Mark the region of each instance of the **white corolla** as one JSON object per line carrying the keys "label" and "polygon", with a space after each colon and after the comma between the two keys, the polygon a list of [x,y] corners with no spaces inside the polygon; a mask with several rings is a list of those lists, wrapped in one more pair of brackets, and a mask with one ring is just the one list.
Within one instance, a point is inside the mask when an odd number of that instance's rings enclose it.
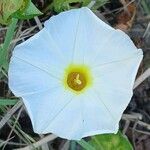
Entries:
{"label": "white corolla", "polygon": [[53,133],[63,138],[77,140],[87,136],[105,133],[117,133],[119,126],[119,121],[132,96],[133,91],[132,90],[137,71],[143,56],[142,49],[137,49],[131,40],[124,32],[114,29],[95,16],[93,12],[87,8],[81,8],[64,12],[52,17],[44,24],[45,26],[42,30],[24,42],[15,47],[11,60],[9,70],[9,86],[13,93],[18,97],[22,97],[24,103],[31,119],[34,131],[40,134]]}

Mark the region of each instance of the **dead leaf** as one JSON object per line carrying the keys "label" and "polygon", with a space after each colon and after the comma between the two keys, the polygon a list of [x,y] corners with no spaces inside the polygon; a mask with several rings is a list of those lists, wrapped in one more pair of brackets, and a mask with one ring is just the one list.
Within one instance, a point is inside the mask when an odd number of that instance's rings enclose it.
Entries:
{"label": "dead leaf", "polygon": [[123,11],[122,11],[118,14],[116,18],[117,22],[117,25],[116,23],[115,28],[120,29],[126,32],[127,30],[131,29],[131,28],[133,24],[134,18],[135,20],[136,10],[136,6],[134,2],[133,3],[129,3],[129,1],[127,0],[120,0],[122,4],[124,7]]}

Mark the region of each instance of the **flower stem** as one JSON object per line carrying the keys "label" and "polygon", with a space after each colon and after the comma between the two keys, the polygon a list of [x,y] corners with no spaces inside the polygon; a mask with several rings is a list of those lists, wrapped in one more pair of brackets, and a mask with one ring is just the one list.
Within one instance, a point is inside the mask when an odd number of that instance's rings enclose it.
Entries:
{"label": "flower stem", "polygon": [[70,148],[70,150],[76,150],[76,141],[71,141]]}
{"label": "flower stem", "polygon": [[7,30],[5,39],[1,49],[0,50],[1,50],[0,53],[0,67],[4,67],[5,70],[9,69],[8,68],[8,57],[9,51],[8,49],[13,38],[15,29],[16,27],[16,25],[18,21],[18,19],[14,18],[13,17],[11,24],[9,25]]}
{"label": "flower stem", "polygon": [[94,147],[84,140],[82,139],[79,141],[75,141],[86,150],[96,150]]}

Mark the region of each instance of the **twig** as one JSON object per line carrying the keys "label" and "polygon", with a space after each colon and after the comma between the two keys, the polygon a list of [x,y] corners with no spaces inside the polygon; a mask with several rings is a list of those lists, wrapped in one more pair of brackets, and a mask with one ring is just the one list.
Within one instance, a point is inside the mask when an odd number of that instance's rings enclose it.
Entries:
{"label": "twig", "polygon": [[132,130],[132,140],[134,148],[134,149],[138,149],[136,148],[135,137],[135,130],[138,123],[137,119],[134,123]]}
{"label": "twig", "polygon": [[135,131],[146,135],[150,135],[150,132],[143,131],[141,130],[135,129]]}
{"label": "twig", "polygon": [[130,121],[141,120],[142,119],[141,114],[137,114],[139,113],[135,114],[123,114],[122,117],[123,120],[132,120]]}
{"label": "twig", "polygon": [[57,136],[52,134],[51,134],[47,136],[46,136],[42,139],[38,141],[33,144],[23,148],[15,149],[16,150],[30,150],[34,148],[34,149],[44,144],[57,138]]}
{"label": "twig", "polygon": [[123,129],[122,133],[125,134],[126,133],[128,128],[130,124],[130,120],[126,120],[125,123],[124,129]]}
{"label": "twig", "polygon": [[146,128],[148,130],[150,130],[150,124],[148,124],[144,122],[140,121],[142,119],[140,115],[139,116],[134,114],[123,114],[122,118],[123,120],[136,121],[138,125],[139,125]]}
{"label": "twig", "polygon": [[144,123],[146,122],[138,121],[138,124],[148,129],[149,131],[150,129],[150,124]]}

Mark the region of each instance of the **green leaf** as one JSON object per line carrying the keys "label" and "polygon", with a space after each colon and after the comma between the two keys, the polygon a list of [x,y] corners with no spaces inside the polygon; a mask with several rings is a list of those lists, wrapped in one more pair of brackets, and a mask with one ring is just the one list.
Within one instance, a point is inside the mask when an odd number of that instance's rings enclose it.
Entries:
{"label": "green leaf", "polygon": [[92,0],[54,0],[53,4],[54,8],[54,9],[57,13],[67,10],[74,8],[77,8],[72,6],[70,4],[76,3],[80,3],[82,7],[83,6],[87,6],[91,1]]}
{"label": "green leaf", "polygon": [[0,24],[6,25],[10,23],[12,18],[11,16],[22,7],[23,1],[24,0],[0,0]]}
{"label": "green leaf", "polygon": [[22,5],[18,11],[19,13],[23,13],[28,7],[31,2],[31,0],[23,0],[23,1]]}
{"label": "green leaf", "polygon": [[20,11],[20,10],[14,14],[14,18],[15,17],[19,19],[30,19],[36,16],[41,15],[42,15],[42,11],[41,13],[36,7],[31,1],[32,0],[28,0],[28,2],[26,8],[27,9],[24,9]]}
{"label": "green leaf", "polygon": [[13,105],[15,105],[18,101],[18,99],[6,99],[0,98],[0,106]]}
{"label": "green leaf", "polygon": [[29,19],[42,14],[35,6],[31,1],[32,0],[0,0],[0,24],[5,25],[6,25],[10,24],[13,17],[20,19]]}
{"label": "green leaf", "polygon": [[90,144],[94,147],[95,147],[96,150],[133,150],[132,146],[126,136],[124,135],[120,132],[116,133],[118,134],[103,134],[95,136],[92,137],[91,141],[89,141]]}

